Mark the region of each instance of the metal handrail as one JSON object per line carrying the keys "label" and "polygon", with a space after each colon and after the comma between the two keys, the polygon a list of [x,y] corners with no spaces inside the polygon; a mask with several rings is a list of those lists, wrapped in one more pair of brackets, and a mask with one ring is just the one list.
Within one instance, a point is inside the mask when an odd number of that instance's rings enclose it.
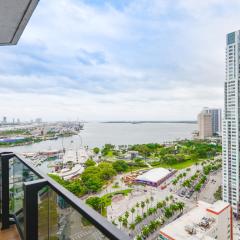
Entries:
{"label": "metal handrail", "polygon": [[0,156],[4,156],[6,154],[12,154],[12,157],[16,157],[19,160],[34,173],[40,178],[45,180],[47,181],[47,185],[53,189],[57,194],[64,198],[65,201],[85,218],[90,222],[101,232],[107,237],[112,240],[128,240],[132,239],[129,236],[109,222],[102,216],[94,210],[88,206],[80,199],[72,193],[55,181],[50,177],[37,168],[33,166],[30,160],[26,159],[26,158],[13,153],[8,152],[6,153],[0,153]]}

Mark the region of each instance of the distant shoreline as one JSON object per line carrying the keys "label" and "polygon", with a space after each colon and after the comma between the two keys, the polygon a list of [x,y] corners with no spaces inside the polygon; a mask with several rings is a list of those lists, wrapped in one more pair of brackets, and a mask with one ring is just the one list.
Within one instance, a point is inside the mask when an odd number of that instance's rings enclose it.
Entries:
{"label": "distant shoreline", "polygon": [[196,121],[106,121],[102,122],[99,123],[124,123],[135,124],[150,123],[182,123],[195,124],[198,122]]}

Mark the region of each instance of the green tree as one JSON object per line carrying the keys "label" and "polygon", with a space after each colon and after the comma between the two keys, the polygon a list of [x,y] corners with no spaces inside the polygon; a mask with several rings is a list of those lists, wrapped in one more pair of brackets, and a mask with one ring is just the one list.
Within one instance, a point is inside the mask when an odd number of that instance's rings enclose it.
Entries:
{"label": "green tree", "polygon": [[182,212],[184,208],[185,204],[182,202],[178,202],[177,204],[180,211]]}
{"label": "green tree", "polygon": [[146,227],[143,227],[142,231],[142,235],[145,237],[147,237],[150,233],[148,226],[144,226]]}
{"label": "green tree", "polygon": [[101,210],[102,202],[100,197],[89,197],[86,201],[87,204],[91,206],[91,207],[97,211]]}
{"label": "green tree", "polygon": [[164,209],[164,214],[167,219],[170,219],[168,218],[172,217],[173,213],[171,209],[167,207]]}
{"label": "green tree", "polygon": [[112,177],[116,175],[116,171],[113,168],[112,164],[110,163],[105,162],[101,162],[98,166],[100,170],[100,178],[103,180],[110,180]]}
{"label": "green tree", "polygon": [[145,206],[145,202],[143,201],[141,201],[142,214],[143,216],[143,210]]}
{"label": "green tree", "polygon": [[222,188],[220,185],[219,187],[215,193],[214,192],[214,197],[216,201],[218,200],[222,200]]}
{"label": "green tree", "polygon": [[136,227],[134,223],[131,223],[129,228],[133,231],[135,228]]}
{"label": "green tree", "polygon": [[127,218],[123,218],[123,222],[122,220],[123,226],[127,227],[128,225],[128,219]]}
{"label": "green tree", "polygon": [[129,216],[129,212],[127,210],[125,213],[125,217],[127,220]]}
{"label": "green tree", "polygon": [[113,168],[118,172],[124,172],[128,170],[128,164],[123,160],[118,160],[113,163]]}
{"label": "green tree", "polygon": [[133,206],[130,211],[131,211],[132,217],[132,223],[133,221],[133,215],[135,211],[135,208]]}
{"label": "green tree", "polygon": [[121,228],[121,224],[123,220],[122,216],[119,216],[118,219],[120,226],[120,230]]}
{"label": "green tree", "polygon": [[148,211],[148,207],[150,202],[148,198],[146,200],[147,209]]}
{"label": "green tree", "polygon": [[109,152],[114,150],[115,148],[115,146],[111,144],[105,144],[102,150],[102,155],[104,156],[108,155]]}
{"label": "green tree", "polygon": [[152,195],[150,198],[151,204],[151,208],[152,206],[152,204],[154,200],[154,197]]}
{"label": "green tree", "polygon": [[96,154],[99,154],[100,150],[98,147],[94,147],[96,148],[93,148],[93,152]]}
{"label": "green tree", "polygon": [[94,166],[96,165],[96,162],[92,160],[94,159],[89,158],[91,159],[88,159],[85,163],[86,168],[87,167]]}
{"label": "green tree", "polygon": [[143,219],[140,215],[137,215],[135,220],[135,224],[136,224],[140,223]]}
{"label": "green tree", "polygon": [[163,207],[163,202],[159,201],[157,204],[157,208],[160,209]]}
{"label": "green tree", "polygon": [[136,239],[137,240],[142,240],[142,237],[138,235]]}
{"label": "green tree", "polygon": [[99,191],[102,187],[103,185],[103,181],[102,183],[101,179],[96,176],[92,176],[92,177],[88,179],[84,182],[89,192],[95,192]]}

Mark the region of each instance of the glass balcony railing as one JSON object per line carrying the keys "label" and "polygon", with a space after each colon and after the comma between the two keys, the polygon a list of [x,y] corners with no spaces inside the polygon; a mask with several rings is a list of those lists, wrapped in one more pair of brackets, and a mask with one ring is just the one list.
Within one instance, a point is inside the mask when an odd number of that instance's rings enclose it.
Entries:
{"label": "glass balcony railing", "polygon": [[82,239],[87,240],[117,239],[121,240],[130,239],[127,235],[115,227],[99,214],[87,206],[78,198],[49,177],[32,166],[30,161],[8,152],[9,153],[0,153],[0,208],[2,229],[8,229],[11,224],[16,224],[17,228],[22,239],[27,240],[78,240]]}

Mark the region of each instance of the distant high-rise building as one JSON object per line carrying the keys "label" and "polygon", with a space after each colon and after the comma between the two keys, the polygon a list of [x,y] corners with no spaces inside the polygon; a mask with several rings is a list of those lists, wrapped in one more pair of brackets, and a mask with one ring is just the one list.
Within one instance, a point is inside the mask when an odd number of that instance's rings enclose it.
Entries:
{"label": "distant high-rise building", "polygon": [[6,124],[7,122],[7,117],[5,115],[3,118],[3,123]]}
{"label": "distant high-rise building", "polygon": [[204,108],[203,111],[207,112],[205,113],[210,113],[212,117],[212,131],[213,135],[221,135],[222,129],[221,131],[222,127],[222,113],[221,109],[208,108]]}
{"label": "distant high-rise building", "polygon": [[223,126],[222,140],[223,170],[222,174],[223,178],[222,182],[223,196],[223,201],[228,202],[232,205],[233,211],[236,216],[239,216],[240,204],[240,154],[239,150],[240,130],[240,73],[240,31],[238,31],[227,34],[226,43],[226,73],[224,93],[224,103]]}
{"label": "distant high-rise building", "polygon": [[35,122],[38,123],[42,123],[42,119],[40,118],[36,118]]}
{"label": "distant high-rise building", "polygon": [[198,115],[198,122],[199,138],[201,139],[205,139],[213,136],[212,125],[212,114],[207,112],[208,111],[202,110]]}

